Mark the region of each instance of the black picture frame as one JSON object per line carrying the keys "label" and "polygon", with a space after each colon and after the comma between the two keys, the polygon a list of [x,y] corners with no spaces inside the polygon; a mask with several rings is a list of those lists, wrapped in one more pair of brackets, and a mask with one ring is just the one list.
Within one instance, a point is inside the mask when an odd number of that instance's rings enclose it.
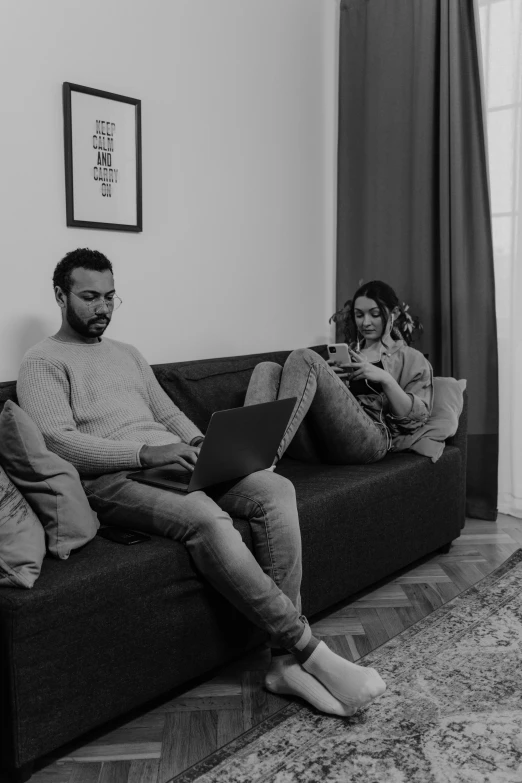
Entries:
{"label": "black picture frame", "polygon": [[[63,88],[64,148],[65,168],[66,217],[67,227],[74,227],[137,232],[143,231],[142,183],[141,100],[64,81]],[[134,144],[135,153],[123,156],[124,171],[114,165],[113,157],[117,156],[116,142],[115,138],[122,127],[122,122],[126,146]],[[113,113],[119,114],[119,123],[112,122],[110,118]],[[135,109],[131,112],[118,104],[131,105]],[[90,96],[93,100],[77,97]]]}

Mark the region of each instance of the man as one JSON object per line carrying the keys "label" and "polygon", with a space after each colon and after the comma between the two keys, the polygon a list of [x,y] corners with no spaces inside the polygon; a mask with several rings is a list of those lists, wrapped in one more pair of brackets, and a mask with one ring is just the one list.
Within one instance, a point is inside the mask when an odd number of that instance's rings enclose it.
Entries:
{"label": "man", "polygon": [[[81,248],[68,254],[57,264],[53,278],[55,296],[63,317],[58,332],[30,349],[23,359],[17,386],[19,402],[41,429],[49,449],[76,465],[90,502],[102,523],[123,526],[167,536],[184,544],[202,576],[250,620],[268,632],[274,655],[264,683],[271,692],[299,695],[328,714],[349,715],[385,691],[385,685],[375,670],[358,666],[336,655],[323,643],[314,638],[305,618],[300,614],[301,546],[294,488],[289,481],[269,471],[260,471],[237,481],[230,489],[213,492],[212,498],[202,490],[186,494],[140,484],[127,478],[132,469],[176,463],[192,471],[204,436],[163,391],[146,361],[133,346],[102,337],[121,301],[116,294],[111,262],[99,252]],[[233,526],[230,515],[247,519],[251,527],[258,562]]]}

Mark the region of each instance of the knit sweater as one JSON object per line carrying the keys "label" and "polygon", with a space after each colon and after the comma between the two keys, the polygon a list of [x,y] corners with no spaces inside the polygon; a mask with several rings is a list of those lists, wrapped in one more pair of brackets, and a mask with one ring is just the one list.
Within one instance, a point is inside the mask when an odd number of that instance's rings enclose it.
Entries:
{"label": "knit sweater", "polygon": [[143,445],[164,445],[183,441],[188,443],[202,433],[171,400],[158,383],[151,368],[137,349],[130,345],[106,338],[94,343],[68,343],[47,337],[28,351],[23,358],[17,383],[17,394],[20,405],[31,417],[42,432],[48,448],[73,464],[81,475],[92,475],[140,467],[139,453]]}

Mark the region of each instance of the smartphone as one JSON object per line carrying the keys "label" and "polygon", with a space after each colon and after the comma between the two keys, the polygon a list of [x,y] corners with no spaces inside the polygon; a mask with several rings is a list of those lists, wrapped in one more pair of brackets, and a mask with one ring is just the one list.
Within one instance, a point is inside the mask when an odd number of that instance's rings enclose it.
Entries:
{"label": "smartphone", "polygon": [[140,543],[151,540],[151,537],[145,534],[123,528],[115,527],[104,527],[99,529],[97,535],[121,544],[128,545]]}
{"label": "smartphone", "polygon": [[328,354],[330,359],[336,364],[348,365],[351,364],[351,360],[347,343],[337,343],[335,344],[331,344],[327,346]]}

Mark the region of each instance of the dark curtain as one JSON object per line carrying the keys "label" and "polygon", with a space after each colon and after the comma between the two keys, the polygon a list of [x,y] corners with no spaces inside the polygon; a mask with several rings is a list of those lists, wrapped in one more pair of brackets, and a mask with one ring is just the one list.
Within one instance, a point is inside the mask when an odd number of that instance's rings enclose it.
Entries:
{"label": "dark curtain", "polygon": [[338,308],[353,294],[360,280],[382,279],[390,284],[423,322],[425,333],[414,346],[428,355],[436,374],[466,378],[469,398],[469,429],[467,483],[467,516],[496,519],[498,446],[498,378],[493,257],[486,161],[473,0],[341,0],[339,110],[338,181],[337,304]]}

